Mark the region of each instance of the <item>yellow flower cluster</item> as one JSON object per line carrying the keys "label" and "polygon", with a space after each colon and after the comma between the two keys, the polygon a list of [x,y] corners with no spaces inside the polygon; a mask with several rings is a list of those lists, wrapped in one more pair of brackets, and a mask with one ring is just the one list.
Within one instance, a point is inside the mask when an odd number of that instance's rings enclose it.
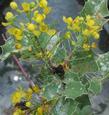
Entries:
{"label": "yellow flower cluster", "polygon": [[83,49],[86,51],[88,51],[92,48],[97,48],[97,45],[94,41],[93,43],[89,45],[88,43],[84,43],[83,45]]}
{"label": "yellow flower cluster", "polygon": [[12,114],[15,115],[25,115],[25,112],[20,109],[18,109]]}
{"label": "yellow flower cluster", "polygon": [[31,89],[29,88],[26,90],[22,90],[21,88],[15,91],[11,96],[12,103],[15,107],[16,109],[13,114],[14,115],[25,115],[25,111],[22,111],[18,106],[17,108],[16,104],[24,101],[26,102],[25,105],[25,106],[30,108],[30,107],[34,106],[32,104],[32,97],[35,92],[36,94],[40,92],[40,90],[38,86],[37,85],[35,86]]}
{"label": "yellow flower cluster", "polygon": [[36,86],[32,88],[34,89],[27,88],[29,89],[25,90],[19,89],[14,92],[11,96],[12,103],[15,105],[15,104],[20,102],[23,100],[21,99],[25,99],[28,103],[27,104],[27,106],[31,105],[29,101],[31,100],[33,94],[35,93],[39,93],[40,91],[39,87],[36,85]]}
{"label": "yellow flower cluster", "polygon": [[32,34],[33,35],[38,37],[39,38],[42,33],[46,33],[47,35],[52,36],[56,33],[56,30],[51,28],[50,26],[49,28],[49,25],[45,23],[45,20],[47,16],[51,11],[51,7],[48,6],[48,4],[47,0],[40,0],[37,2],[24,2],[21,4],[21,8],[20,10],[16,2],[14,2],[14,1],[10,3],[10,7],[14,10],[16,10],[16,12],[21,13],[25,13],[27,17],[30,21],[28,23],[24,23],[20,22],[20,23],[16,25],[14,22],[14,18],[16,18],[16,14],[14,17],[14,14],[11,12],[7,12],[5,18],[8,22],[6,23],[3,22],[2,24],[5,26],[11,26],[8,29],[8,33],[14,37],[15,39],[15,48],[17,49],[21,49],[23,46],[23,39],[24,37],[22,36],[27,36],[24,33],[25,31],[29,33],[31,32]]}
{"label": "yellow flower cluster", "polygon": [[71,35],[71,33],[73,32],[77,33],[75,34],[79,36],[76,37],[80,36],[79,37],[81,36],[83,44],[83,49],[88,50],[90,50],[92,48],[96,48],[97,44],[96,46],[96,43],[89,44],[89,42],[90,38],[99,39],[99,33],[100,29],[101,29],[99,24],[97,24],[97,22],[94,17],[93,17],[89,15],[85,16],[87,17],[83,17],[77,16],[74,20],[72,17],[68,17],[68,18],[64,16],[63,19],[63,20],[67,25],[67,30],[68,30],[65,34],[65,38],[71,38],[72,33]]}
{"label": "yellow flower cluster", "polygon": [[72,31],[76,32],[80,32],[85,36],[83,37],[87,37],[91,36],[95,38],[96,39],[100,38],[99,37],[100,26],[97,24],[96,23],[95,19],[92,17],[88,15],[88,16],[85,17],[85,18],[78,16],[74,19],[73,19],[70,17],[66,18],[64,15],[63,20],[67,25],[67,28]]}

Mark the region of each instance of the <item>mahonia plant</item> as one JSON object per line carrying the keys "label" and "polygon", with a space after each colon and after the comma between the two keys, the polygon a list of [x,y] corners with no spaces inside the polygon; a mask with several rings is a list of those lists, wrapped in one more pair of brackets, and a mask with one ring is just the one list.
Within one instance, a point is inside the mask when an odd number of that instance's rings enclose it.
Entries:
{"label": "mahonia plant", "polygon": [[[102,57],[101,55],[95,55],[95,50],[97,47],[97,42],[100,37],[100,32],[103,26],[107,21],[104,16],[109,16],[106,4],[107,4],[107,0],[101,1],[97,0],[97,5],[94,0],[88,0],[85,5],[80,15],[74,18],[70,17],[63,16],[63,23],[66,25],[64,31],[60,34],[52,25],[48,24],[46,20],[52,10],[52,9],[48,4],[48,0],[36,0],[33,2],[25,2],[21,3],[21,6],[18,6],[16,2],[11,2],[10,6],[14,11],[14,13],[8,11],[5,16],[6,22],[2,22],[2,24],[7,27],[7,34],[8,38],[3,46],[1,46],[2,50],[2,54],[0,58],[2,61],[7,59],[8,57],[13,56],[13,58],[28,82],[29,82],[28,88],[19,87],[16,91],[12,93],[11,98],[13,111],[12,112],[13,115],[93,115],[91,108],[90,95],[96,95],[100,93],[102,86],[102,81],[109,75],[106,73],[102,74],[102,69],[101,65]],[[41,85],[37,84],[35,85],[26,72],[20,63],[21,60],[39,61],[43,61],[41,68],[40,66],[40,70],[39,78],[41,82]],[[86,8],[91,4],[90,10]],[[19,56],[20,62],[18,59],[15,55]],[[70,48],[68,51],[68,46]],[[95,73],[99,73],[99,75]]]}

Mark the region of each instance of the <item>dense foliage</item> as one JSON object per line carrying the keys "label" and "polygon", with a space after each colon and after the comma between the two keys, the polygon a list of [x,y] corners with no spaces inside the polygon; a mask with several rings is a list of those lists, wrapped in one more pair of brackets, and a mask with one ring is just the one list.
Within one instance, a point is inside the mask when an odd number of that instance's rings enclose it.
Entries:
{"label": "dense foliage", "polygon": [[[67,17],[63,16],[62,19],[66,26],[63,32],[59,32],[51,25],[46,22],[47,16],[51,13],[52,9],[48,4],[47,0],[36,0],[33,2],[22,2],[21,7],[16,4],[16,2],[11,2],[10,6],[14,11],[14,13],[10,12],[7,12],[5,18],[8,21],[1,23],[5,26],[7,26],[7,34],[9,37],[5,44],[2,47],[1,45],[3,53],[0,57],[1,61],[5,61],[8,57],[13,56],[18,62],[16,55],[18,56],[20,61],[25,60],[30,60],[28,61],[35,60],[42,61],[41,71],[39,77],[42,82],[41,86],[37,84],[36,85],[32,84],[30,80],[28,80],[28,76],[26,76],[27,80],[29,81],[31,86],[27,89],[20,87],[12,94],[11,99],[12,99],[13,115],[27,115],[25,114],[32,115],[92,115],[91,105],[89,95],[95,95],[99,94],[102,88],[102,81],[108,77],[108,65],[109,55],[108,53],[104,54],[96,54],[95,51],[97,47],[97,42],[101,36],[99,34],[103,26],[108,20],[104,18],[109,15],[107,4],[107,0],[88,0],[85,4],[83,9],[80,15],[73,19],[72,17]],[[19,21],[19,17],[23,18]],[[19,67],[19,63],[17,62],[17,63]]]}

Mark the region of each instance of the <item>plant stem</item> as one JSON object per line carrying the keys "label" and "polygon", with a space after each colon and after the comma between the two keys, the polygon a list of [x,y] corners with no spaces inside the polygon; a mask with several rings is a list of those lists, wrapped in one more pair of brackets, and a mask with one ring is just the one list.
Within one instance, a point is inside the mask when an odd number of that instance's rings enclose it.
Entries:
{"label": "plant stem", "polygon": [[23,67],[20,63],[18,59],[14,54],[13,57],[13,58],[15,62],[24,76],[27,81],[28,81],[31,88],[33,88],[35,85],[31,79],[30,78],[26,71],[25,71]]}

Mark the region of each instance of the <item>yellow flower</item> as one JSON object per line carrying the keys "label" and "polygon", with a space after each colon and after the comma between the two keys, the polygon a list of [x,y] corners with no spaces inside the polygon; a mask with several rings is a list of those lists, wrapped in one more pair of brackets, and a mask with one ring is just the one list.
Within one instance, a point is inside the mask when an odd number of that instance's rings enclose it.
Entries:
{"label": "yellow flower", "polygon": [[100,36],[98,32],[93,32],[92,34],[95,39],[99,39]]}
{"label": "yellow flower", "polygon": [[10,5],[11,8],[15,10],[18,8],[17,3],[15,2],[11,2]]}
{"label": "yellow flower", "polygon": [[67,32],[66,32],[64,37],[67,39],[71,38],[71,32],[69,31]]}
{"label": "yellow flower", "polygon": [[37,10],[35,11],[34,12],[34,17],[37,17],[37,14],[39,14],[39,11]]}
{"label": "yellow flower", "polygon": [[25,115],[25,112],[20,109],[18,109],[12,114],[15,115]]}
{"label": "yellow flower", "polygon": [[63,20],[66,24],[70,25],[74,22],[73,21],[72,17],[65,18],[67,17],[63,16]]}
{"label": "yellow flower", "polygon": [[43,9],[43,13],[46,15],[50,13],[51,11],[51,7],[46,7]]}
{"label": "yellow flower", "polygon": [[11,33],[15,36],[16,40],[20,40],[18,41],[22,40],[23,34],[22,30],[18,29],[19,28],[14,28],[12,32],[14,33]]}
{"label": "yellow flower", "polygon": [[47,0],[40,0],[39,5],[42,9],[43,8],[47,7],[47,3],[48,5]]}
{"label": "yellow flower", "polygon": [[72,29],[72,30],[76,32],[80,32],[81,29],[79,24],[75,23],[74,22]]}
{"label": "yellow flower", "polygon": [[44,20],[46,16],[43,14],[37,14],[34,18],[34,20],[38,23],[42,23]]}
{"label": "yellow flower", "polygon": [[21,49],[22,47],[23,46],[19,43],[16,43],[15,46],[16,49]]}
{"label": "yellow flower", "polygon": [[37,108],[37,115],[43,115],[43,107],[41,106]]}
{"label": "yellow flower", "polygon": [[32,88],[33,90],[33,92],[38,93],[39,93],[40,90],[38,85],[36,85]]}
{"label": "yellow flower", "polygon": [[93,19],[91,19],[87,21],[86,25],[90,27],[94,26],[95,22]]}
{"label": "yellow flower", "polygon": [[27,26],[28,30],[33,31],[35,30],[36,26],[32,23],[28,23]]}
{"label": "yellow flower", "polygon": [[22,36],[15,35],[16,40],[21,41],[22,40]]}
{"label": "yellow flower", "polygon": [[55,35],[56,31],[55,29],[49,29],[47,32],[48,35],[51,36]]}
{"label": "yellow flower", "polygon": [[7,12],[5,18],[8,22],[9,21],[12,19],[13,19],[14,16],[12,12]]}
{"label": "yellow flower", "polygon": [[11,95],[12,103],[14,104],[19,103],[21,100],[23,96],[24,98],[24,92],[19,90],[20,91],[16,91]]}
{"label": "yellow flower", "polygon": [[83,45],[83,49],[87,51],[91,50],[89,49],[91,48],[89,44],[85,43]]}
{"label": "yellow flower", "polygon": [[91,44],[91,48],[97,48],[97,44],[95,42]]}
{"label": "yellow flower", "polygon": [[83,30],[82,34],[86,37],[90,36],[90,31],[88,29],[84,29],[86,30]]}
{"label": "yellow flower", "polygon": [[48,31],[48,27],[45,23],[41,23],[43,24],[40,24],[39,28],[41,32],[47,32]]}
{"label": "yellow flower", "polygon": [[25,90],[25,97],[27,100],[31,100],[33,92],[32,89],[29,88],[26,92]]}
{"label": "yellow flower", "polygon": [[25,2],[23,4],[22,2],[22,7],[24,12],[26,12],[30,11],[30,4]]}
{"label": "yellow flower", "polygon": [[29,107],[31,107],[32,103],[31,105],[31,102],[26,102],[26,106]]}

